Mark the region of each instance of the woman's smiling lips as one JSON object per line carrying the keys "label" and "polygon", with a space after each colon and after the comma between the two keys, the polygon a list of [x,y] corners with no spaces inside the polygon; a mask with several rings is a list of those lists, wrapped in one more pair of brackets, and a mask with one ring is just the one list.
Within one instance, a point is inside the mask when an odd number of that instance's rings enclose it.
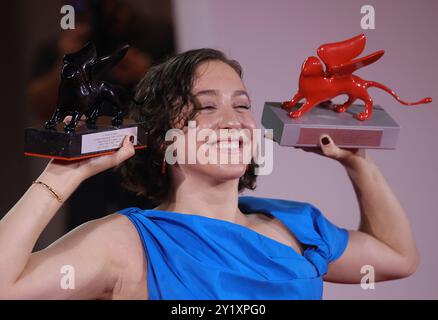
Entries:
{"label": "woman's smiling lips", "polygon": [[241,151],[243,147],[243,139],[244,138],[240,137],[237,139],[219,139],[215,142],[209,143],[209,146],[213,148],[217,148],[222,151]]}

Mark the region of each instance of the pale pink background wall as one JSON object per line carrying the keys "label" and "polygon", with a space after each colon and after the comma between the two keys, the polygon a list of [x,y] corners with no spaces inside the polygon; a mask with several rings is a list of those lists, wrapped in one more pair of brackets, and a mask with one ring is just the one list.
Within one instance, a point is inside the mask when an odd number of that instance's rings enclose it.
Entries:
{"label": "pale pink background wall", "polygon": [[[384,283],[377,283],[374,290],[364,290],[358,285],[325,285],[325,299],[438,299],[438,293],[438,232],[438,176],[436,168],[438,161],[437,143],[438,135],[438,82],[436,76],[438,69],[438,1],[427,0],[410,1],[392,0],[378,1],[338,0],[287,1],[235,0],[210,1],[204,0],[174,0],[174,10],[179,51],[206,46],[222,49],[230,56],[240,61],[244,68],[244,79],[253,101],[254,115],[260,124],[263,104],[267,99],[281,101],[290,97],[296,88],[300,65],[306,57],[315,53],[315,49],[322,43],[342,40],[364,32],[369,37],[365,54],[381,49],[387,50],[385,56],[375,64],[357,72],[364,78],[378,81],[391,87],[406,100],[414,100],[431,95],[436,101],[426,106],[409,109],[398,104],[387,94],[375,89],[369,90],[376,104],[382,104],[402,127],[397,151],[369,151],[370,156],[375,160],[411,219],[422,258],[421,265],[416,273],[411,278]],[[342,167],[334,161],[298,150],[274,145],[274,169],[272,175],[260,177],[256,195],[312,202],[317,206],[336,224],[349,228],[355,228],[359,221],[358,205],[350,182]],[[376,29],[363,31],[360,26],[361,17],[360,8],[366,4],[374,5],[376,15]]]}

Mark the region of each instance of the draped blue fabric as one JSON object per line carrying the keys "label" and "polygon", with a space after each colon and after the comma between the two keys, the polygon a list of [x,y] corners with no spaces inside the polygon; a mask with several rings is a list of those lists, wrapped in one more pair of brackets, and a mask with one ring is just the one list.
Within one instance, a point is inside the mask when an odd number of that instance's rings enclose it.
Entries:
{"label": "draped blue fabric", "polygon": [[118,211],[129,218],[135,226],[142,240],[146,254],[148,270],[147,277],[149,299],[200,299],[204,300],[217,299],[269,299],[273,300],[290,299],[321,299],[323,287],[322,277],[327,271],[328,264],[341,256],[348,244],[348,231],[333,224],[315,207],[308,203],[294,201],[246,196],[240,196],[239,207],[243,213],[261,213],[278,218],[295,236],[305,249],[303,255],[288,246],[241,225],[228,221],[191,214],[154,210],[144,210],[132,207]]}

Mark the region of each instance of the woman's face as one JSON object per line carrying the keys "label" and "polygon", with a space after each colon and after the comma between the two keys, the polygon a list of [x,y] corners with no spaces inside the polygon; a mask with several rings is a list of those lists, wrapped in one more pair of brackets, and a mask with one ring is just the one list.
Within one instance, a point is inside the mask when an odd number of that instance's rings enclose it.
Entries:
{"label": "woman's face", "polygon": [[[185,144],[177,143],[177,157],[181,173],[185,176],[191,176],[195,175],[203,179],[208,178],[221,182],[232,179],[238,179],[243,175],[252,156],[252,133],[256,126],[250,108],[250,100],[245,87],[241,79],[234,69],[224,62],[212,60],[201,63],[196,70],[192,93],[198,101],[200,109],[195,118],[196,127],[184,127],[184,139],[179,140]],[[195,135],[200,141],[192,142]],[[218,159],[216,163],[212,163],[211,159]],[[198,161],[204,156],[203,162]],[[197,163],[192,163],[195,158]],[[210,159],[208,164],[205,159]],[[178,151],[184,149],[183,153]]]}

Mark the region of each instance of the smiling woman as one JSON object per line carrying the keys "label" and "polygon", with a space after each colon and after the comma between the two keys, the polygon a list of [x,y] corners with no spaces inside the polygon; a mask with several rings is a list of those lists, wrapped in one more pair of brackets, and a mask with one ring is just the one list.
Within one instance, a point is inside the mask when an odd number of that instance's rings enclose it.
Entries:
{"label": "smiling woman", "polygon": [[[362,219],[359,230],[347,230],[332,223],[312,204],[298,201],[238,195],[245,189],[255,189],[255,163],[212,163],[184,162],[192,152],[197,153],[204,144],[197,142],[193,150],[186,150],[187,143],[174,149],[180,161],[172,165],[166,164],[165,151],[167,146],[165,137],[168,130],[180,129],[185,140],[189,138],[189,121],[196,121],[195,132],[207,129],[215,133],[225,130],[252,132],[256,126],[250,110],[250,100],[241,77],[241,69],[237,62],[227,59],[221,52],[211,49],[200,49],[182,53],[151,69],[137,86],[136,104],[132,106],[132,117],[143,123],[148,134],[147,149],[136,153],[127,136],[121,148],[115,154],[73,162],[51,161],[37,180],[41,184],[34,184],[0,222],[0,298],[203,299],[321,299],[323,295],[323,280],[345,283],[360,283],[362,265],[374,267],[376,281],[406,277],[414,272],[419,260],[409,223],[401,206],[372,160],[363,151],[339,149],[327,135],[319,148],[307,150],[335,160],[345,167],[357,194]],[[65,199],[87,178],[114,166],[119,166],[125,177],[126,185],[154,201],[157,207],[147,210],[130,207],[98,220],[90,221],[69,233],[44,250],[31,254],[36,239],[61,206],[58,198]],[[238,154],[241,161],[246,150],[217,137],[213,144],[220,154]],[[74,290],[66,290],[59,284],[62,277],[59,271],[67,264],[75,271]]]}
{"label": "smiling woman", "polygon": [[[135,99],[142,104],[132,104],[131,115],[136,121],[144,123],[144,129],[148,134],[148,148],[123,164],[121,169],[125,179],[125,186],[129,189],[144,195],[151,201],[157,205],[161,203],[170,191],[170,173],[167,169],[165,154],[166,149],[170,144],[166,139],[166,134],[177,128],[187,133],[189,120],[196,120],[197,126],[197,132],[207,129],[214,130],[219,137],[219,129],[236,130],[244,132],[250,131],[255,128],[255,122],[250,111],[250,100],[241,78],[242,72],[239,62],[227,59],[222,52],[212,49],[199,49],[185,52],[172,58],[160,65],[153,67],[138,84]],[[255,169],[257,164],[252,160],[247,168],[247,165],[233,166],[239,176],[238,183],[238,190],[242,192],[245,188],[254,189],[256,180]],[[208,176],[219,170],[225,170],[231,174],[232,166],[198,166],[180,167],[181,172],[188,170],[201,170]],[[196,151],[203,143],[199,140],[196,150],[183,150],[187,157],[196,156]],[[188,149],[188,135],[185,135],[185,145]],[[219,122],[224,121],[231,121],[226,124]],[[184,163],[191,163],[189,158]]]}

